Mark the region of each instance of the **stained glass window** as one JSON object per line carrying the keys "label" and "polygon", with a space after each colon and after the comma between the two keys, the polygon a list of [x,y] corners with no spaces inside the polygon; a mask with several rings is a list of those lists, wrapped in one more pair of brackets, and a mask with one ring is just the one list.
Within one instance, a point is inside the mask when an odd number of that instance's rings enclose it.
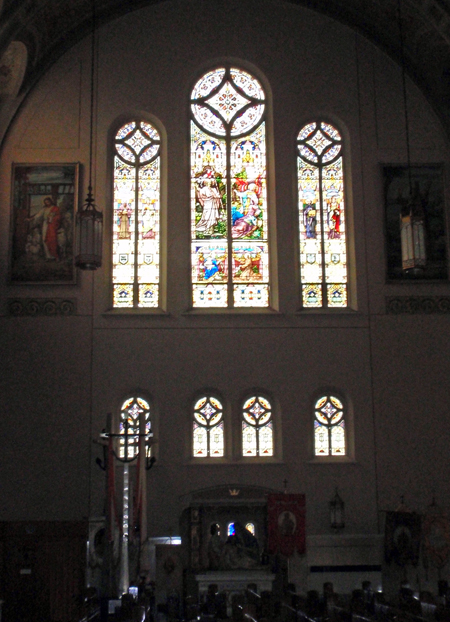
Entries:
{"label": "stained glass window", "polygon": [[323,121],[317,121],[306,125],[300,132],[297,139],[298,159],[298,195],[300,250],[300,261],[302,304],[304,308],[342,308],[347,306],[347,275],[346,222],[344,204],[344,184],[341,134],[331,125]]}
{"label": "stained glass window", "polygon": [[222,457],[224,454],[224,433],[223,410],[221,402],[215,397],[210,396],[204,396],[197,400],[194,406],[193,419],[193,456],[198,458],[205,457]]}
{"label": "stained glass window", "polygon": [[341,400],[334,396],[323,396],[316,401],[315,408],[314,431],[315,456],[342,456],[346,455],[346,436],[344,412],[344,408]]}
{"label": "stained glass window", "polygon": [[242,69],[222,67],[206,73],[196,84],[191,96],[191,235],[192,304],[194,308],[220,307],[224,308],[249,307],[269,307],[269,273],[268,214],[266,180],[266,147],[265,94],[258,80]]}
{"label": "stained glass window", "polygon": [[[140,397],[129,397],[122,405],[120,413],[119,432],[119,457],[131,459],[135,458],[139,452],[139,434],[152,435],[149,403],[144,399]],[[147,447],[147,456],[150,456],[150,447]]]}
{"label": "stained glass window", "polygon": [[252,523],[247,523],[245,526],[246,529],[254,536],[255,536],[255,525]]}
{"label": "stained glass window", "polygon": [[156,129],[145,121],[131,121],[120,128],[115,137],[114,176],[113,253],[113,304],[114,308],[159,307],[160,255],[160,138]]}
{"label": "stained glass window", "polygon": [[243,456],[264,456],[268,457],[273,455],[273,430],[272,409],[270,403],[265,397],[259,396],[254,396],[247,399],[243,405],[242,418],[242,446]]}

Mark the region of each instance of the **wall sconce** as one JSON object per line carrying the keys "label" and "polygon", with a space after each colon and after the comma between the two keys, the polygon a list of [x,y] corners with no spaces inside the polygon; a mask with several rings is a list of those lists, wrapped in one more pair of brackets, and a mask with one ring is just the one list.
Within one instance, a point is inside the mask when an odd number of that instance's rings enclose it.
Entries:
{"label": "wall sconce", "polygon": [[329,504],[330,512],[330,525],[333,530],[339,530],[345,528],[345,504],[339,495],[336,487],[336,491],[334,496],[331,500]]}

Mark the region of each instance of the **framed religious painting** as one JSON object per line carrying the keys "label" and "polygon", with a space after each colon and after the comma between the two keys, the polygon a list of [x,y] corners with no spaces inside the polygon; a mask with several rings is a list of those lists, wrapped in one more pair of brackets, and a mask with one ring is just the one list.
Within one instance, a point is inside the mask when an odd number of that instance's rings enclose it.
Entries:
{"label": "framed religious painting", "polygon": [[74,229],[75,217],[78,204],[79,163],[70,163],[66,164],[13,164],[12,175],[12,199],[10,270],[10,284],[74,284],[76,279],[76,271],[74,263]]}

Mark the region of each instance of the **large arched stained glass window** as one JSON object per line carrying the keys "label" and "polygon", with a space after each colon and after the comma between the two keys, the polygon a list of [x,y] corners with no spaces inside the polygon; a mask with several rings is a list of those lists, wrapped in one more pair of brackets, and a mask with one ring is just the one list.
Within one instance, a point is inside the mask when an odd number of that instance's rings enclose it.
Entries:
{"label": "large arched stained glass window", "polygon": [[158,307],[159,302],[160,252],[160,137],[155,128],[148,123],[141,121],[131,121],[119,129],[115,137],[114,174],[113,258],[113,306],[117,308]]}
{"label": "large arched stained glass window", "polygon": [[192,303],[195,308],[216,307],[228,308],[241,307],[269,307],[269,261],[266,177],[266,153],[265,94],[258,80],[242,69],[221,67],[204,75],[195,85],[191,97],[191,233]]}
{"label": "large arched stained glass window", "polygon": [[244,401],[242,413],[242,448],[243,456],[256,456],[267,457],[273,455],[273,432],[272,409],[270,403],[265,397],[259,396],[253,396]]}
{"label": "large arched stained glass window", "polygon": [[346,456],[346,438],[345,429],[344,408],[341,400],[334,396],[326,395],[317,400],[315,406],[314,433],[315,456]]}
{"label": "large arched stained glass window", "polygon": [[[120,413],[119,430],[119,457],[131,460],[138,456],[139,450],[139,443],[140,435],[145,434],[148,438],[151,434],[150,406],[148,402],[141,397],[129,397],[122,405]],[[147,456],[150,456],[150,445],[146,442],[147,450]]]}
{"label": "large arched stained glass window", "polygon": [[346,224],[344,205],[344,188],[342,146],[342,140],[338,130],[322,120],[306,125],[300,132],[297,139],[298,157],[298,191],[302,304],[306,308],[341,308],[347,306],[347,279]]}
{"label": "large arched stained glass window", "polygon": [[223,410],[221,402],[216,397],[210,396],[204,396],[196,401],[193,411],[193,457],[223,457],[224,453],[224,433]]}

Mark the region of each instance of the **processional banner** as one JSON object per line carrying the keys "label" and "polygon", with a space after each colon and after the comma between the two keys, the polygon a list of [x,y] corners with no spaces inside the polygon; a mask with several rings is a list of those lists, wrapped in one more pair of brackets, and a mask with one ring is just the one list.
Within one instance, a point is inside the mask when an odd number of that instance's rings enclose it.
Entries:
{"label": "processional banner", "polygon": [[398,512],[392,511],[386,513],[385,534],[385,557],[387,562],[395,561],[398,565],[403,566],[408,564],[417,565],[419,560],[421,528],[421,519],[420,515],[410,512]]}
{"label": "processional banner", "polygon": [[424,560],[424,565],[430,563],[434,567],[439,569],[446,565],[450,556],[450,521],[446,515],[430,514],[423,517],[422,527]]}
{"label": "processional banner", "polygon": [[301,494],[270,494],[268,497],[268,550],[270,554],[280,553],[287,557],[292,556],[294,552],[305,553],[305,495]]}

